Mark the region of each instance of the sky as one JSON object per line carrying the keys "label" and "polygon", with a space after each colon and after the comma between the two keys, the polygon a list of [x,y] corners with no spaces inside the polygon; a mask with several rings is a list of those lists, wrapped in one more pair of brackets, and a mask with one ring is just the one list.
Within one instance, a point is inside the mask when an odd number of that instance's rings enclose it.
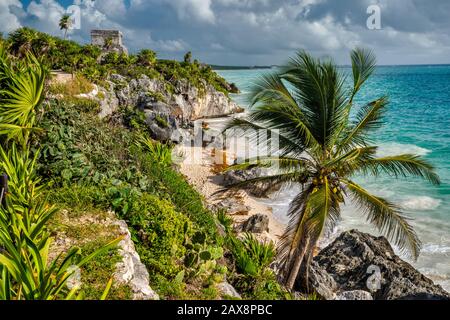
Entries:
{"label": "sky", "polygon": [[63,34],[58,25],[59,19],[71,5],[77,5],[80,10],[79,28],[69,31],[70,39],[84,43],[90,42],[90,29],[120,29],[124,35],[124,43],[132,53],[143,48],[155,49],[159,57],[180,59],[186,51],[192,51],[194,57],[203,62],[222,65],[270,65],[283,63],[299,49],[304,49],[319,57],[328,56],[340,64],[347,64],[349,60],[349,51],[356,47],[373,48],[380,64],[390,65],[401,64],[450,64],[450,0],[444,0],[94,0],[0,0],[0,31],[5,35],[22,26],[28,26],[58,36]]}

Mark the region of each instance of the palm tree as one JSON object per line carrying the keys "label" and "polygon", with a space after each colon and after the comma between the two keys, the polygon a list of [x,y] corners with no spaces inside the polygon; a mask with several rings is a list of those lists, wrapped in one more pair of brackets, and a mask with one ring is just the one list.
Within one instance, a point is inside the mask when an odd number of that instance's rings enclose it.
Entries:
{"label": "palm tree", "polygon": [[12,53],[20,57],[26,56],[29,51],[32,51],[33,43],[35,43],[38,38],[38,35],[36,31],[30,28],[26,27],[22,27],[11,33],[8,39],[9,48]]}
{"label": "palm tree", "polygon": [[[369,134],[382,125],[382,120],[388,101],[386,97],[381,97],[359,108],[355,118],[350,117],[356,95],[375,69],[375,58],[371,51],[356,48],[351,54],[353,82],[351,88],[347,89],[344,76],[330,60],[315,59],[302,50],[278,72],[264,76],[255,84],[251,93],[251,110],[247,119],[234,119],[228,124],[227,129],[269,130],[270,140],[277,137],[279,142],[278,157],[267,156],[248,163],[234,166],[229,169],[246,169],[250,167],[279,164],[276,174],[250,179],[233,185],[228,188],[252,187],[256,184],[278,185],[296,184],[301,186],[300,191],[290,204],[288,212],[290,220],[278,247],[279,258],[282,264],[280,277],[288,290],[292,290],[300,270],[306,270],[303,280],[307,279],[307,272],[314,248],[324,231],[334,226],[341,218],[341,205],[346,200],[355,202],[363,216],[404,252],[417,259],[420,248],[420,241],[401,209],[393,203],[371,193],[351,179],[358,174],[377,176],[387,174],[397,177],[418,176],[436,184],[441,183],[432,166],[419,156],[410,154],[381,157],[376,156],[377,147],[372,145]],[[255,143],[267,145],[267,141],[258,142],[255,138]]]}
{"label": "palm tree", "polygon": [[61,18],[59,22],[59,24],[60,30],[64,30],[64,41],[66,38],[68,29],[70,28],[72,23],[70,15],[66,14],[64,14]]}

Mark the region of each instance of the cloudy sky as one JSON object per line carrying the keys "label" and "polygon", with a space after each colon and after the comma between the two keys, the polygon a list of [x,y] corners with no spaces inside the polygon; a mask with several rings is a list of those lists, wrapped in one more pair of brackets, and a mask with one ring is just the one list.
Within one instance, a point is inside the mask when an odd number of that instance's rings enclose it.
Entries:
{"label": "cloudy sky", "polygon": [[[374,48],[380,64],[425,64],[450,63],[450,0],[444,0],[154,0],[24,0],[0,0],[0,32],[6,34],[21,26],[29,26],[56,35],[63,35],[58,26],[58,20],[71,4],[79,5],[81,14],[80,29],[71,31],[70,38],[84,43],[89,42],[89,31],[94,28],[119,29],[124,33],[124,42],[131,52],[141,48],[152,48],[163,58],[181,58],[186,51],[190,50],[196,58],[209,63],[227,65],[256,65],[281,63],[298,49],[306,49],[319,56],[331,56],[339,63],[348,63],[348,51],[356,46]],[[380,9],[381,29],[368,29],[367,20],[374,22],[367,10],[369,6],[376,4]]]}

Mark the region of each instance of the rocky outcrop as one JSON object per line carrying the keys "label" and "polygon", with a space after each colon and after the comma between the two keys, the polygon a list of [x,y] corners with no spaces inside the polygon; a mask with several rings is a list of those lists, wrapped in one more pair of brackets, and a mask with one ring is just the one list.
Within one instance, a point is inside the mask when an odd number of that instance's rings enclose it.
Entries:
{"label": "rocky outcrop", "polygon": [[135,249],[133,241],[131,239],[131,235],[128,229],[126,222],[122,220],[116,222],[116,224],[119,228],[120,232],[125,238],[119,242],[119,253],[122,257],[122,261],[117,264],[116,269],[115,278],[118,283],[129,285],[133,293],[133,300],[159,300],[159,297],[157,293],[153,291],[149,285],[149,275],[145,266],[141,261],[139,256]]}
{"label": "rocky outcrop", "polygon": [[[450,295],[438,285],[434,285],[433,281],[423,275],[408,263],[399,258],[394,252],[386,238],[382,237],[376,237],[354,230],[343,233],[332,243],[321,251],[314,259],[311,265],[309,273],[309,287],[326,299],[348,298],[349,294],[344,292],[357,290],[367,292],[376,300],[409,299],[450,299]],[[359,292],[358,297],[370,296]],[[301,287],[300,278],[297,285]]]}
{"label": "rocky outcrop", "polygon": [[118,109],[118,106],[130,106],[135,107],[145,112],[147,124],[155,140],[181,142],[186,134],[180,129],[189,129],[193,120],[201,118],[226,116],[242,110],[224,94],[205,82],[202,90],[191,84],[186,80],[178,80],[169,91],[165,82],[159,79],[151,79],[145,75],[141,75],[138,79],[129,80],[122,75],[114,74],[109,77],[110,90],[102,89],[105,103],[101,103],[100,117],[104,117],[111,114]]}
{"label": "rocky outcrop", "polygon": [[255,214],[243,223],[242,227],[242,231],[245,232],[258,233],[262,233],[266,231],[268,232],[269,230],[269,218],[267,215],[261,214]]}
{"label": "rocky outcrop", "polygon": [[241,109],[223,93],[216,90],[210,85],[203,83],[205,90],[200,90],[196,87],[192,85],[186,80],[180,80],[175,83],[173,93],[169,93],[165,83],[161,80],[157,79],[151,79],[144,75],[137,79],[128,80],[122,76],[115,74],[110,77],[111,82],[115,85],[115,91],[120,104],[126,106],[135,106],[144,110],[151,110],[157,113],[162,113],[189,120],[194,120],[200,118],[225,116],[239,111]]}

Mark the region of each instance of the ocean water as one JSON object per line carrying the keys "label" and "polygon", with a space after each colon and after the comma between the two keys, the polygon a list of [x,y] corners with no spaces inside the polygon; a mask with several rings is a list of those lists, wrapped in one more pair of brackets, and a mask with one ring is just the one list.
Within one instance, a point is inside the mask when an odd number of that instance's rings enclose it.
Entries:
{"label": "ocean water", "polygon": [[[412,219],[412,223],[423,244],[421,255],[417,261],[411,261],[403,257],[422,272],[450,292],[450,66],[380,66],[357,97],[356,104],[368,102],[382,95],[388,95],[390,102],[385,118],[385,125],[375,133],[373,137],[379,147],[379,156],[406,153],[412,153],[422,155],[434,165],[442,181],[441,186],[434,186],[422,180],[413,178],[397,180],[389,177],[373,178],[355,177],[357,181],[367,189],[377,195],[382,196],[399,204]],[[234,82],[241,90],[241,94],[231,97],[243,107],[247,107],[245,94],[258,76],[271,70],[252,70],[234,70],[218,71],[228,82]],[[377,235],[379,234],[365,222],[364,217],[349,203],[344,206],[342,214],[343,219],[328,241],[344,230],[355,228]],[[289,203],[297,190],[291,189],[282,191],[271,199],[263,200],[272,207],[276,218],[282,222],[287,222],[286,214]],[[350,68],[342,67],[342,72],[349,75]]]}

